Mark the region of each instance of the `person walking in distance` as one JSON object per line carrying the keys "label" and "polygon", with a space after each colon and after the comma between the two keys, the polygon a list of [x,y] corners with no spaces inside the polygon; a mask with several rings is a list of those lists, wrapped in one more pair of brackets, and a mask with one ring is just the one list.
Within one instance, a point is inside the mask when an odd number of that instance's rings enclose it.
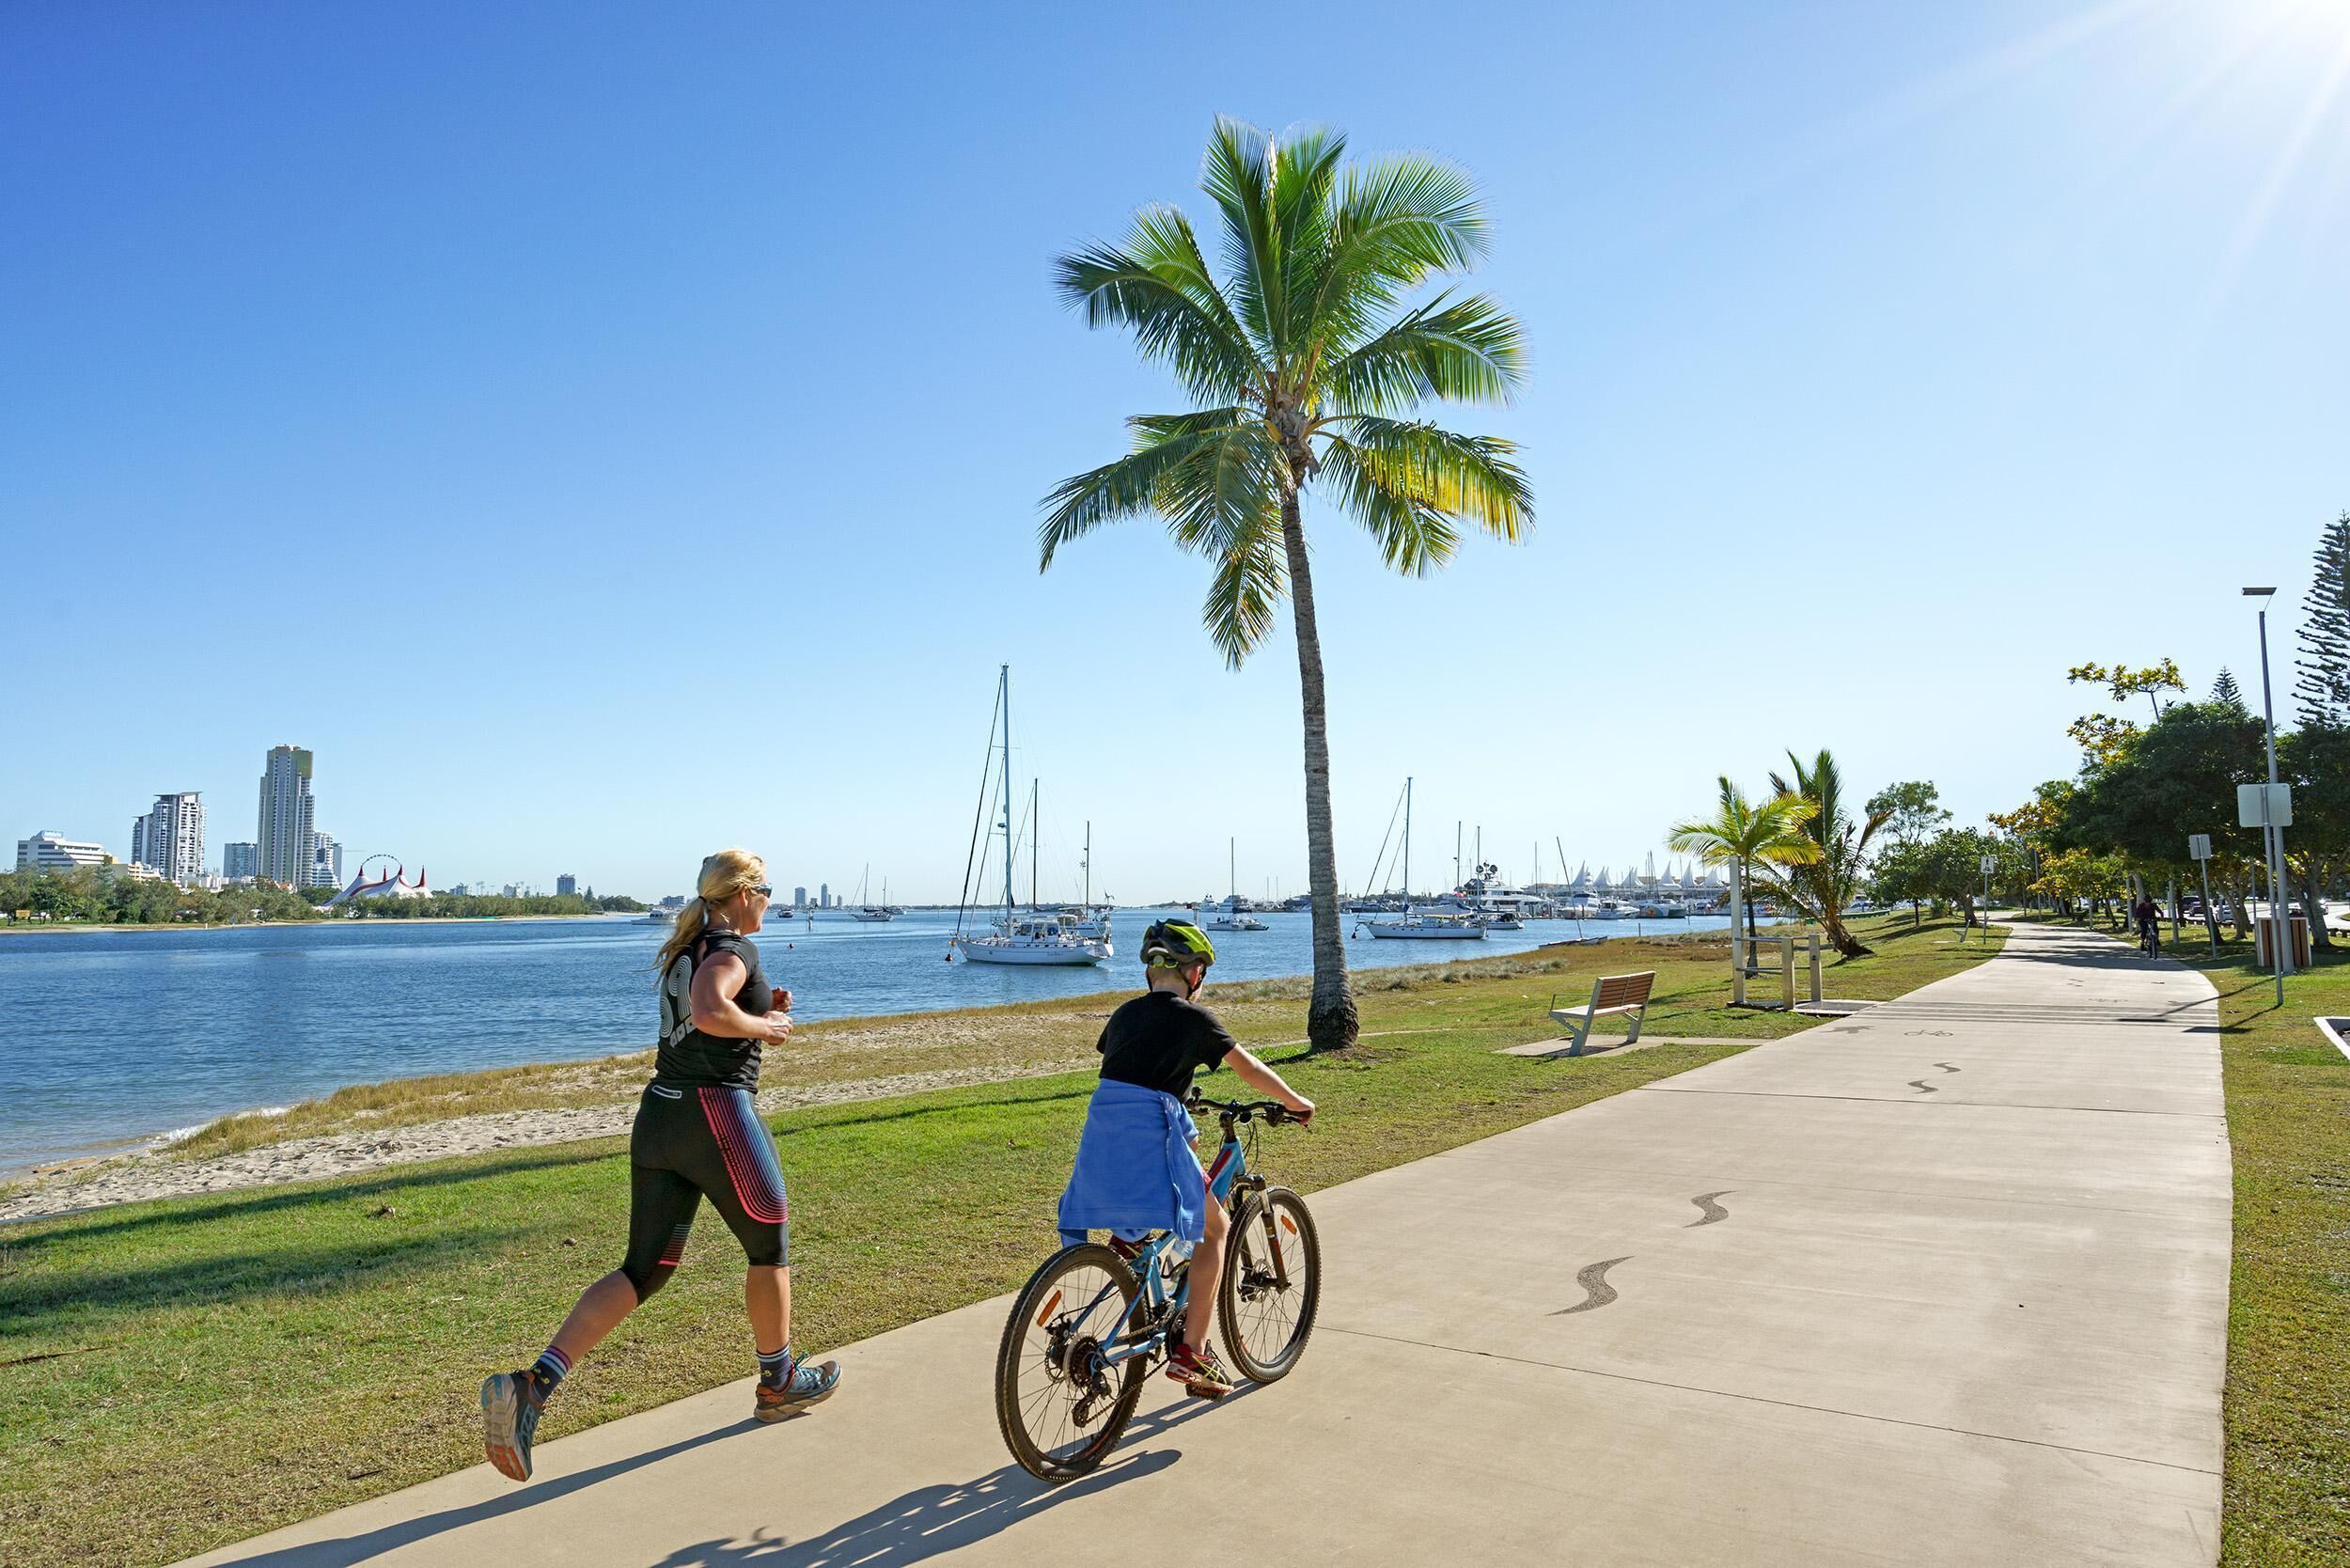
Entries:
{"label": "person walking in distance", "polygon": [[757,1419],[772,1422],[830,1397],[840,1376],[837,1363],[808,1364],[791,1348],[789,1209],[775,1143],[754,1106],[762,1046],[791,1038],[791,993],[770,987],[750,936],[759,931],[772,894],[762,859],[744,849],[727,849],[702,862],[696,898],[688,902],[658,958],[661,1030],[654,1074],[643,1092],[631,1135],[631,1215],[625,1262],[587,1289],[533,1366],[490,1376],[481,1388],[487,1458],[505,1475],[527,1481],[537,1426],[550,1397],[581,1358],[664,1285],[682,1262],[691,1226],[704,1197],[718,1211],[744,1248],[747,1262],[745,1301],[758,1355]]}

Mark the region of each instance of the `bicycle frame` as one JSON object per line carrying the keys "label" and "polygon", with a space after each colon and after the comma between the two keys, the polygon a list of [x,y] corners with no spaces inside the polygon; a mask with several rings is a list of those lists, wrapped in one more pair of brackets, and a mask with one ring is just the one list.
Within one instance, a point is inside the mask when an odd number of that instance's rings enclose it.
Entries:
{"label": "bicycle frame", "polygon": [[[1180,1333],[1191,1281],[1186,1269],[1182,1284],[1170,1293],[1166,1283],[1164,1265],[1177,1240],[1169,1231],[1151,1232],[1142,1250],[1129,1264],[1138,1276],[1141,1288],[1127,1312],[1121,1316],[1118,1328],[1099,1348],[1104,1368],[1159,1352],[1170,1331]],[[1216,1157],[1205,1173],[1209,1199],[1230,1212],[1240,1192],[1263,1190],[1265,1178],[1250,1175],[1234,1115],[1226,1111],[1219,1116],[1221,1142]],[[1073,1317],[1082,1324],[1116,1289],[1107,1286]]]}

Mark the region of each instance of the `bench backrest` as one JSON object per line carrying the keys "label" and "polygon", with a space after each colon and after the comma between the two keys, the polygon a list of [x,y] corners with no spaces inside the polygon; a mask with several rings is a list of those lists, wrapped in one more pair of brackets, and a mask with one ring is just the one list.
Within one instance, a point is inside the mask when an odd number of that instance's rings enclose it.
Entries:
{"label": "bench backrest", "polygon": [[1637,1006],[1648,1000],[1655,977],[1654,970],[1632,974],[1601,978],[1596,983],[1592,1007],[1598,1009]]}

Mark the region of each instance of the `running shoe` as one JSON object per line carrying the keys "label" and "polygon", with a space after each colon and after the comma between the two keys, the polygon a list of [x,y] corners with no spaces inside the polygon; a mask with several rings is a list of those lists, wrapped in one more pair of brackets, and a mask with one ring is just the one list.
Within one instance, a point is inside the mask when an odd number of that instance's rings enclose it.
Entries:
{"label": "running shoe", "polygon": [[492,1374],[482,1386],[480,1401],[485,1421],[485,1450],[488,1461],[501,1472],[515,1481],[529,1481],[532,1471],[532,1450],[536,1429],[544,1408],[544,1399],[532,1370],[525,1369],[514,1372]]}
{"label": "running shoe", "polygon": [[1195,1350],[1179,1341],[1170,1355],[1164,1375],[1181,1384],[1193,1395],[1209,1399],[1219,1399],[1232,1392],[1234,1388],[1230,1373],[1223,1367],[1212,1349]]}
{"label": "running shoe", "polygon": [[838,1362],[826,1361],[820,1364],[798,1363],[782,1388],[773,1389],[762,1381],[756,1388],[754,1415],[759,1421],[771,1423],[781,1420],[798,1411],[822,1402],[836,1390],[840,1375]]}

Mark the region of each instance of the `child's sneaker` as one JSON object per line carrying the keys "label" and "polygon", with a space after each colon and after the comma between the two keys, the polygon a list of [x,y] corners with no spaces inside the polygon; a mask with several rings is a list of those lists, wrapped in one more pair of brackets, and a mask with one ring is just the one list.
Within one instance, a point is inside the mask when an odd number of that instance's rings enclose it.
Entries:
{"label": "child's sneaker", "polygon": [[1234,1391],[1231,1377],[1210,1349],[1195,1350],[1180,1341],[1171,1352],[1166,1371],[1166,1376],[1183,1385],[1190,1394],[1210,1399],[1219,1399]]}

